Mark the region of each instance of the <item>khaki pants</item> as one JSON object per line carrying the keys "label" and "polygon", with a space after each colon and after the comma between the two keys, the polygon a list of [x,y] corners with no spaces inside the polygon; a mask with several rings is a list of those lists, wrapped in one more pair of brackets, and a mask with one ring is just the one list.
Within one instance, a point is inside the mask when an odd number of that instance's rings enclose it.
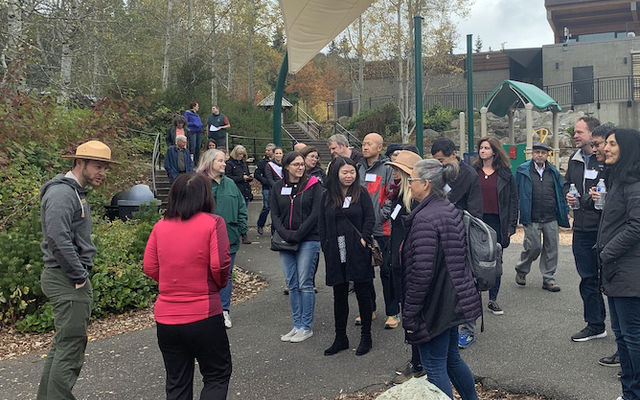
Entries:
{"label": "khaki pants", "polygon": [[87,329],[93,300],[91,283],[89,279],[83,288],[77,289],[60,268],[45,268],[41,276],[41,289],[51,302],[54,318],[55,334],[45,362],[37,396],[37,400],[74,400],[72,389],[79,375],[84,361],[84,357],[87,341]]}
{"label": "khaki pants", "polygon": [[524,249],[521,253],[521,259],[516,265],[515,270],[519,273],[526,275],[530,272],[531,264],[540,256],[539,266],[543,279],[544,283],[555,283],[555,275],[557,267],[558,259],[559,227],[556,220],[544,223],[539,223],[533,222],[524,227],[524,240],[523,245]]}

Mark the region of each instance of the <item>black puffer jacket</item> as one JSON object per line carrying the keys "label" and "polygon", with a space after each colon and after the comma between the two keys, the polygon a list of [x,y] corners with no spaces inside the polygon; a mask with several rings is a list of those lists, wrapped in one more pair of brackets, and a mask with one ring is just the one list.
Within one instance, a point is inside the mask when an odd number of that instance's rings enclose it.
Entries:
{"label": "black puffer jacket", "polygon": [[232,158],[229,158],[226,163],[225,171],[225,175],[234,181],[238,187],[243,196],[247,201],[251,201],[253,197],[249,181],[245,181],[243,176],[246,175],[250,176],[249,168],[245,160],[236,160]]}
{"label": "black puffer jacket", "polygon": [[403,281],[405,290],[403,302],[403,325],[407,341],[412,344],[425,343],[447,330],[462,323],[476,320],[481,314],[480,297],[475,285],[466,254],[467,245],[461,211],[456,208],[447,200],[431,194],[420,203],[405,220],[408,234],[402,248],[403,263],[405,267]]}
{"label": "black puffer jacket", "polygon": [[602,269],[602,285],[607,296],[624,297],[640,297],[640,182],[628,184],[620,184],[614,181],[608,191],[598,233],[597,248],[600,254]]}
{"label": "black puffer jacket", "polygon": [[277,181],[272,187],[270,191],[270,201],[271,217],[273,226],[284,240],[289,242],[296,243],[307,241],[320,241],[318,229],[318,216],[321,209],[322,187],[316,177],[310,177],[301,191],[296,188],[289,185],[286,186],[292,189],[291,195],[286,195],[282,194],[282,189],[284,185],[284,180]]}

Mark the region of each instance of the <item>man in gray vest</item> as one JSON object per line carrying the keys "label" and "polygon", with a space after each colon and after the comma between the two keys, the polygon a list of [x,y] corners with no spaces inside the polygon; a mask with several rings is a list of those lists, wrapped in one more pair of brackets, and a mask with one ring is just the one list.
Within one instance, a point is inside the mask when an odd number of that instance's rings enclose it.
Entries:
{"label": "man in gray vest", "polygon": [[209,116],[207,122],[207,126],[208,138],[216,141],[217,148],[221,149],[226,148],[226,141],[227,129],[231,128],[228,118],[224,114],[220,113],[220,108],[215,104],[212,108],[212,112]]}
{"label": "man in gray vest", "polygon": [[41,278],[41,290],[48,298],[52,306],[55,330],[55,334],[45,362],[37,396],[37,400],[58,399],[76,399],[71,392],[82,367],[87,340],[87,330],[93,299],[89,271],[93,266],[92,260],[97,252],[91,238],[92,222],[89,204],[87,200],[88,186],[99,186],[105,178],[105,172],[112,160],[110,148],[102,142],[90,141],[78,146],[75,155],[62,157],[74,159],[73,169],[65,174],[59,174],[41,187],[41,218],[43,237],[41,248],[44,254],[44,268]]}
{"label": "man in gray vest", "polygon": [[533,145],[532,160],[525,162],[518,167],[516,173],[520,207],[520,221],[524,227],[524,249],[516,266],[516,283],[521,287],[526,286],[526,276],[530,271],[532,262],[541,256],[539,267],[543,278],[542,289],[552,292],[560,292],[560,287],[556,284],[555,275],[558,259],[559,226],[569,228],[568,213],[569,209],[563,191],[563,180],[557,169],[547,161],[548,154],[551,148],[545,144],[539,142]]}

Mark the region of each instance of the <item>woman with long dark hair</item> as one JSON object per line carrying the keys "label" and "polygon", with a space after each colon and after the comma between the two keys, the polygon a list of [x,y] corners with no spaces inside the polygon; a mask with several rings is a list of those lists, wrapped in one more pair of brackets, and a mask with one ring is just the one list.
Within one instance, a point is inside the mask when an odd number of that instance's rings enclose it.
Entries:
{"label": "woman with long dark hair", "polygon": [[323,185],[325,183],[327,176],[324,170],[320,161],[319,154],[317,148],[313,146],[306,146],[300,152],[303,157],[305,161],[306,171],[310,176],[316,176],[320,181]]}
{"label": "woman with long dark hair", "polygon": [[298,152],[291,152],[285,156],[282,167],[283,173],[283,179],[277,182],[272,186],[270,207],[272,215],[272,226],[283,241],[297,245],[295,250],[286,250],[280,251],[280,257],[288,289],[293,321],[293,329],[286,334],[281,336],[281,341],[299,343],[313,336],[312,326],[315,303],[315,295],[313,287],[314,261],[320,250],[320,239],[318,231],[318,217],[321,207],[322,187],[316,177],[312,177],[305,173],[305,165],[303,157]]}
{"label": "woman with long dark hair", "polygon": [[360,186],[356,163],[349,158],[337,157],[332,162],[329,169],[326,184],[326,190],[322,198],[322,206],[323,210],[320,214],[319,225],[320,237],[326,265],[326,283],[333,288],[334,304],[335,337],[332,345],[323,352],[328,356],[349,348],[349,342],[346,331],[349,308],[348,301],[349,283],[353,281],[360,314],[362,317],[361,340],[356,352],[357,356],[366,354],[372,348],[371,329],[373,272],[371,261],[371,252],[367,246],[372,244],[375,219],[372,202],[366,190]]}
{"label": "woman with long dark hair", "polygon": [[596,247],[600,257],[602,286],[608,298],[612,331],[615,335],[622,371],[621,377],[622,395],[618,400],[640,400],[640,206],[640,132],[628,129],[616,129],[607,135],[605,143],[605,164],[608,168],[606,181],[607,193],[599,227]]}
{"label": "woman with long dark hair", "polygon": [[176,144],[176,136],[182,135],[188,138],[190,137],[190,133],[186,125],[186,120],[182,115],[177,115],[173,120],[172,125],[167,129],[165,137],[165,141],[167,145],[167,148]]}
{"label": "woman with long dark hair", "polygon": [[473,321],[481,315],[481,302],[467,258],[467,243],[461,211],[446,199],[445,186],[453,182],[458,174],[458,163],[442,164],[433,158],[417,162],[410,173],[411,195],[418,204],[405,220],[408,233],[402,248],[404,296],[403,301],[402,320],[406,341],[418,346],[423,367],[426,371],[428,380],[453,399],[451,381],[463,400],[477,400],[473,374],[459,355],[458,344],[458,324]]}
{"label": "woman with long dark hair", "polygon": [[231,264],[229,277],[227,285],[221,291],[221,300],[225,327],[229,329],[232,325],[230,314],[230,308],[232,293],[232,275],[235,258],[240,246],[241,237],[246,236],[247,230],[247,208],[243,196],[233,181],[224,175],[225,169],[224,153],[216,148],[203,152],[197,172],[210,179],[213,197],[216,205],[215,213],[223,218],[226,224],[230,244]]}
{"label": "woman with long dark hair", "polygon": [[167,399],[192,399],[193,395],[194,360],[197,360],[204,384],[200,399],[225,399],[232,370],[230,349],[223,319],[220,291],[227,283],[230,272],[230,257],[228,236],[223,218],[213,214],[214,204],[209,180],[200,174],[184,173],[177,178],[170,189],[166,215],[155,224],[146,246],[143,264],[145,273],[159,283],[159,294],[154,307],[154,315],[157,325],[158,344],[163,356],[167,376],[166,383]]}
{"label": "woman with long dark hair", "polygon": [[[499,140],[495,137],[486,137],[479,140],[477,145],[478,157],[473,164],[479,176],[482,195],[483,213],[482,220],[496,231],[498,244],[499,242],[504,250],[510,245],[510,237],[515,233],[519,211],[518,204],[518,195],[515,179],[510,169],[510,162]],[[495,284],[489,291],[489,302],[487,307],[493,314],[501,315],[505,313],[497,302],[497,298],[502,277],[498,275]]]}

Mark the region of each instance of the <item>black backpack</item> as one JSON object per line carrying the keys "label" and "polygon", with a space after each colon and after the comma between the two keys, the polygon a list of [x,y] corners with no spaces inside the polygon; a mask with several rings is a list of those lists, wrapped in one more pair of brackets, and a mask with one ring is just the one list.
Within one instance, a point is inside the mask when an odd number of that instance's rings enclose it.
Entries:
{"label": "black backpack", "polygon": [[479,218],[475,217],[465,210],[463,210],[463,220],[467,241],[467,257],[472,270],[473,276],[477,287],[479,291],[486,291],[492,288],[495,284],[496,278],[502,274],[502,247],[497,241],[497,235],[494,229]]}

